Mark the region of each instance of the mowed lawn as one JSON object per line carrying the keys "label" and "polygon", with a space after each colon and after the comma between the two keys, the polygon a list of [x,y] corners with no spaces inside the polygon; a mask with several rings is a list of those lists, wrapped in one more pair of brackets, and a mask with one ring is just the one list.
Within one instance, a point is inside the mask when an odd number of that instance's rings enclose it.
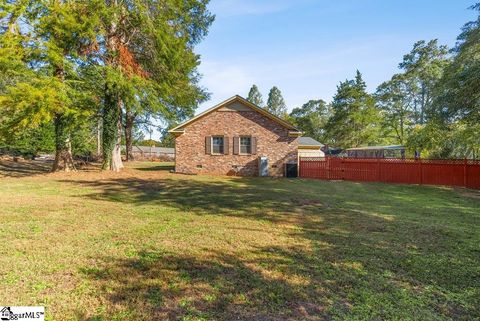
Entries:
{"label": "mowed lawn", "polygon": [[[44,305],[48,320],[471,320],[480,319],[480,192],[448,188],[286,179],[213,177],[171,174],[159,163],[134,163],[118,175],[89,168],[78,173],[32,175],[27,171],[20,177],[0,177],[0,305]],[[8,165],[2,174],[9,175]]]}

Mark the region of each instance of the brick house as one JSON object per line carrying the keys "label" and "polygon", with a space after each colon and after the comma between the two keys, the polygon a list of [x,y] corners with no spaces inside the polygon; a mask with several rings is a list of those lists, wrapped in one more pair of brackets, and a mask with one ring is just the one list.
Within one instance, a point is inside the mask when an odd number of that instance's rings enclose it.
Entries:
{"label": "brick house", "polygon": [[241,97],[236,95],[196,116],[188,121],[170,130],[175,137],[175,171],[181,173],[205,173],[225,175],[252,176],[259,176],[259,158],[263,157],[262,169],[268,171],[268,176],[284,176],[286,164],[297,163],[298,138],[302,133],[292,125]]}

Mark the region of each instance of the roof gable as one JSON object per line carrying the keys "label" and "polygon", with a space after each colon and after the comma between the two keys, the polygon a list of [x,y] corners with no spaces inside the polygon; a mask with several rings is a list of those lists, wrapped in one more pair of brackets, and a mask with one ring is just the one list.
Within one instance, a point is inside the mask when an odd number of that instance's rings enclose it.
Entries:
{"label": "roof gable", "polygon": [[255,105],[242,97],[238,95],[236,95],[224,101],[201,113],[187,121],[168,131],[171,133],[182,133],[185,126],[209,114],[214,111],[219,110],[244,111],[252,110],[259,113],[268,118],[274,121],[284,127],[298,134],[302,134],[299,130],[289,123],[274,115],[262,108]]}

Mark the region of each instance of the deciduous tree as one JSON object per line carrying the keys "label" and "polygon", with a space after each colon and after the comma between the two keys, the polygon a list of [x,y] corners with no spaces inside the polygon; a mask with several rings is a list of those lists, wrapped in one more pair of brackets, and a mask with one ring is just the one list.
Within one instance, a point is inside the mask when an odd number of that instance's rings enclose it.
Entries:
{"label": "deciduous tree", "polygon": [[470,8],[479,12],[479,15],[476,20],[465,24],[458,38],[457,43],[453,51],[454,57],[452,62],[446,70],[438,88],[438,98],[436,102],[437,112],[449,122],[460,120],[472,125],[480,123],[480,3],[478,3]]}
{"label": "deciduous tree", "polygon": [[449,64],[448,50],[447,46],[439,45],[436,39],[428,42],[424,41],[419,41],[415,43],[411,52],[405,55],[399,66],[403,73],[403,81],[405,85],[405,89],[404,94],[406,99],[410,104],[409,108],[412,110],[415,124],[424,124],[428,119],[428,114],[432,111],[434,98],[434,93],[435,87],[442,76],[444,69]]}
{"label": "deciduous tree", "polygon": [[295,126],[303,132],[305,136],[309,136],[321,142],[326,142],[325,129],[327,123],[330,116],[330,109],[324,100],[311,100],[300,107],[294,108],[290,114],[290,119]]}
{"label": "deciduous tree", "polygon": [[403,74],[398,74],[393,76],[391,80],[383,83],[377,88],[376,97],[377,104],[383,113],[383,124],[386,136],[393,136],[393,142],[400,144],[405,144],[416,118],[413,111],[409,108],[412,104],[411,99],[413,98],[408,93],[409,89],[409,85],[408,81]]}

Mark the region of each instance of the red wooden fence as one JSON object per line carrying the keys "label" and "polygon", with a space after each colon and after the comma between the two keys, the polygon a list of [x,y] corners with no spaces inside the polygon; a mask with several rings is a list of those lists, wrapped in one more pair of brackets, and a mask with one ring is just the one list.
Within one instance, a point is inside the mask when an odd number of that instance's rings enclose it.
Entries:
{"label": "red wooden fence", "polygon": [[367,159],[330,157],[324,158],[308,158],[301,157],[299,161],[299,177],[304,178],[311,178],[331,180],[345,180],[375,182],[436,185],[457,186],[480,189],[480,161],[476,160],[432,160],[424,159],[420,160],[414,159]]}

